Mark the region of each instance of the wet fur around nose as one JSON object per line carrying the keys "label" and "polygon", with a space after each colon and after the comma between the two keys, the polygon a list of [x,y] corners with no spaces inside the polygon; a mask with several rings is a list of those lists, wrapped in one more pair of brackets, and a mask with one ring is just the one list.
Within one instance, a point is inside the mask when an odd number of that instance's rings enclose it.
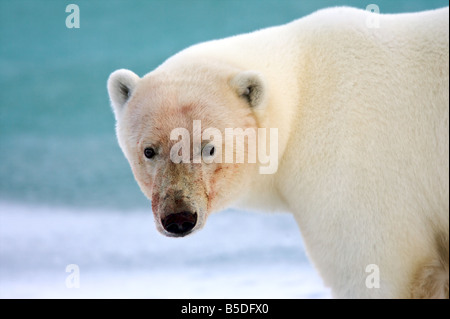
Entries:
{"label": "wet fur around nose", "polygon": [[198,217],[197,227],[201,227],[207,213],[208,191],[202,173],[201,164],[187,163],[175,163],[168,161],[157,174],[153,191],[152,202],[153,212],[156,220],[160,223],[162,219],[170,215],[187,211],[193,213],[197,213]]}

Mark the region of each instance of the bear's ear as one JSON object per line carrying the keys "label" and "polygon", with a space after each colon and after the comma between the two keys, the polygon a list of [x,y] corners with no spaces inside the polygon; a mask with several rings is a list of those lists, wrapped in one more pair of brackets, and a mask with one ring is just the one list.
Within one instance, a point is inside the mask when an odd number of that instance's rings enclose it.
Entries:
{"label": "bear's ear", "polygon": [[244,71],[236,75],[231,79],[230,84],[235,90],[239,97],[245,99],[252,108],[258,108],[263,107],[265,100],[266,93],[266,89],[264,81],[262,75],[254,71]]}
{"label": "bear's ear", "polygon": [[141,78],[131,71],[124,69],[120,69],[113,72],[109,77],[107,84],[108,91],[112,106],[117,119],[121,111],[133,92],[139,79]]}

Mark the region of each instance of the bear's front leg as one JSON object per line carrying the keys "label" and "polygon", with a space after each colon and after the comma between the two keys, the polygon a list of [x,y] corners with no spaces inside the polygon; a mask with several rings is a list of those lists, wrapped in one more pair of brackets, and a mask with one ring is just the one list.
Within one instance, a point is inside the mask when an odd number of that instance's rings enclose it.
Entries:
{"label": "bear's front leg", "polygon": [[313,263],[323,279],[326,286],[330,287],[334,298],[411,298],[414,280],[417,276],[418,269],[430,258],[429,252],[433,250],[432,244],[422,237],[418,236],[416,231],[423,232],[418,224],[414,232],[414,227],[392,223],[392,216],[381,213],[352,214],[344,211],[325,212],[317,211],[309,214],[302,213],[294,214],[301,231],[307,253]]}

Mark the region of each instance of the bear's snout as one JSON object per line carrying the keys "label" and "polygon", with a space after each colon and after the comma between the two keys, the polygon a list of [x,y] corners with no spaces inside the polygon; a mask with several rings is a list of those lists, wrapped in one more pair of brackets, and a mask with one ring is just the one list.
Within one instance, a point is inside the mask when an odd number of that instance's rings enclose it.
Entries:
{"label": "bear's snout", "polygon": [[[175,182],[171,179],[171,183],[167,188],[164,184],[160,187],[159,192],[152,193],[152,208],[154,215],[157,228],[159,232],[166,236],[173,237],[183,237],[201,228],[204,222],[206,207],[206,203],[203,198],[194,193],[195,187],[174,187]],[[200,193],[203,194],[203,189],[200,189]]]}
{"label": "bear's snout", "polygon": [[169,214],[161,219],[161,223],[165,230],[174,236],[181,237],[187,235],[195,226],[197,222],[197,213],[193,213],[188,211],[184,211],[182,212]]}

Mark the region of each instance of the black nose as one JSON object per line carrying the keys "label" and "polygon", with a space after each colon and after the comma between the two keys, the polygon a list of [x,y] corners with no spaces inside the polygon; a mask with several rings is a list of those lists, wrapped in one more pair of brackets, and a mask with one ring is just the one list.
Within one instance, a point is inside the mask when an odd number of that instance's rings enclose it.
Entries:
{"label": "black nose", "polygon": [[170,233],[175,234],[179,236],[183,236],[195,227],[197,220],[197,214],[185,211],[178,213],[173,213],[165,217],[161,220],[163,225],[164,229]]}

